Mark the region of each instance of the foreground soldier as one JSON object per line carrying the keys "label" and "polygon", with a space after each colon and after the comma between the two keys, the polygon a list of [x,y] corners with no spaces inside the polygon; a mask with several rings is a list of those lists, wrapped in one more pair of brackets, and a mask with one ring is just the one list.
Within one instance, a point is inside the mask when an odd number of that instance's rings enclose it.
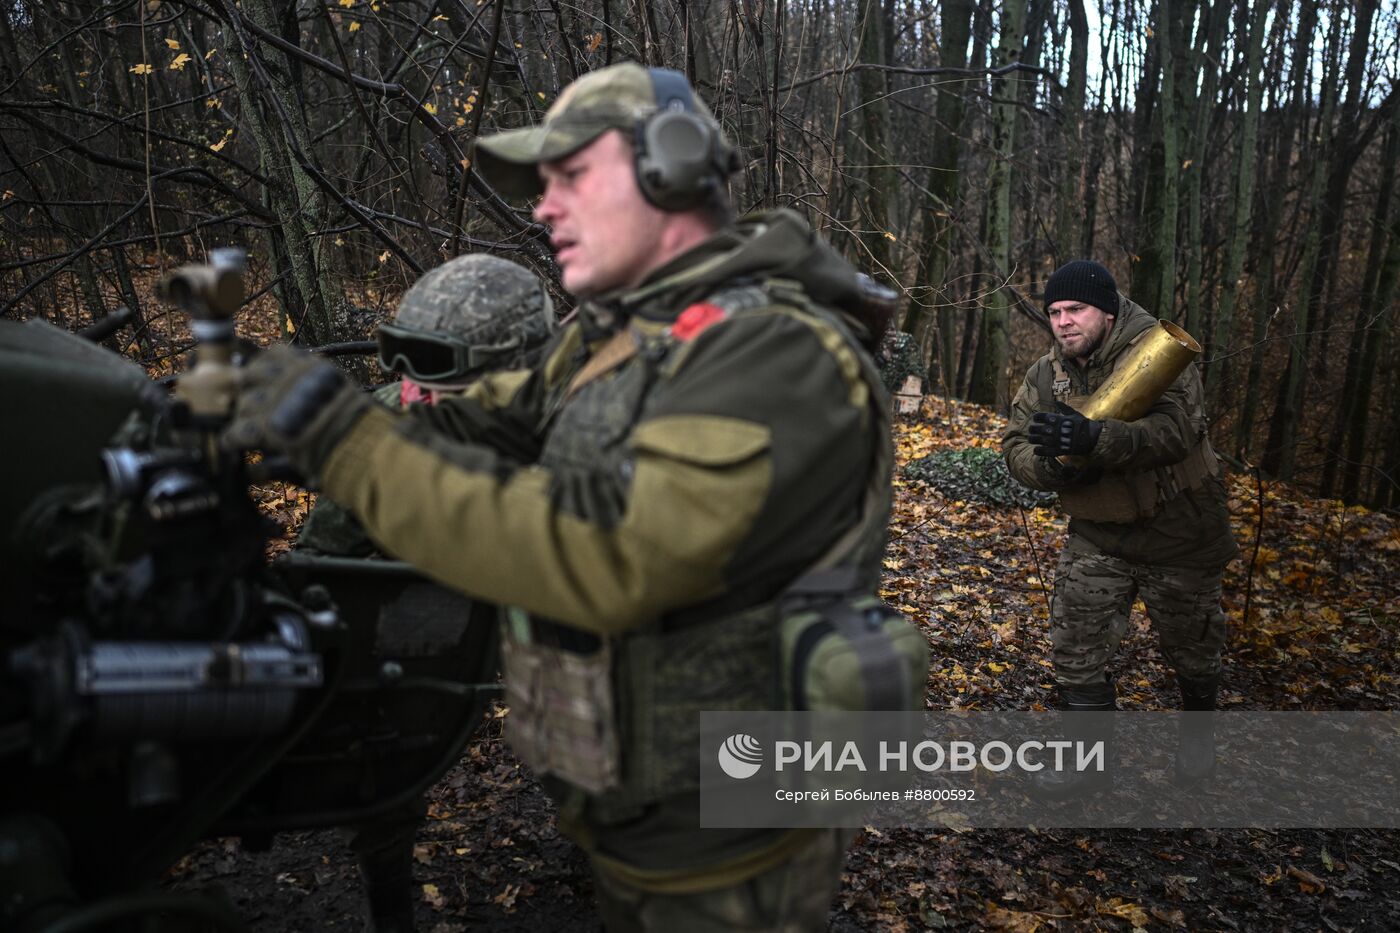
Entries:
{"label": "foreground soldier", "polygon": [[[401,298],[393,322],[380,325],[377,332],[379,366],[386,373],[397,373],[401,378],[374,391],[374,399],[394,411],[415,404],[436,404],[440,399],[458,393],[491,371],[525,369],[537,362],[555,327],[553,304],[538,276],[503,257],[474,254],[457,257],[426,273]],[[373,820],[348,828],[348,842],[358,858],[371,928],[378,933],[406,933],[414,929],[413,908],[418,899],[412,883],[412,848],[426,808],[421,795]],[[322,498],[307,517],[297,542],[298,549],[337,557],[370,557],[379,551],[357,520],[334,501]]]}
{"label": "foreground soldier", "polygon": [[[483,254],[456,257],[422,276],[401,298],[392,323],[381,324],[377,329],[378,361],[382,372],[400,375],[400,381],[382,386],[373,393],[376,400],[395,410],[416,403],[434,404],[447,395],[458,394],[489,372],[527,369],[536,364],[555,329],[554,306],[542,281],[530,271],[506,259]],[[367,557],[378,551],[357,521],[333,501],[321,500],[307,517],[296,546],[334,556]]]}
{"label": "foreground soldier", "polygon": [[467,594],[515,606],[504,649],[512,744],[559,803],[560,823],[592,856],[602,914],[609,930],[824,930],[850,835],[836,830],[699,830],[697,775],[698,710],[771,708],[775,697],[777,596],[819,562],[849,571],[853,588],[869,593],[876,583],[889,505],[888,436],[874,407],[888,404],[862,342],[871,340],[856,274],[794,214],[783,210],[731,224],[723,185],[734,158],[712,117],[678,73],[625,64],[589,74],[564,91],[541,125],[482,139],[477,164],[487,179],[509,193],[541,193],[535,216],[548,226],[566,289],[590,301],[535,372],[488,377],[464,395],[397,417],[364,401],[335,371],[289,351],[270,351],[255,362],[228,443],[283,450],[391,551]]}
{"label": "foreground soldier", "polygon": [[[1156,323],[1147,311],[1120,295],[1111,274],[1099,263],[1080,260],[1063,265],[1048,281],[1044,298],[1056,345],[1030,368],[1014,401],[1002,445],[1011,474],[1031,488],[1057,491],[1070,520],[1069,537],[1056,572],[1051,626],[1052,656],[1062,710],[1105,711],[1116,709],[1116,692],[1107,668],[1124,635],[1135,598],[1142,597],[1157,633],[1161,651],[1176,673],[1184,710],[1215,710],[1227,626],[1220,604],[1222,571],[1238,551],[1228,524],[1225,489],[1208,439],[1199,372],[1190,365],[1144,417],[1133,422],[1087,420],[1073,408],[1101,385],[1135,340]],[[1177,774],[1185,783],[1201,780],[1214,766],[1214,753],[1208,735],[1197,734],[1178,751]],[[1085,457],[1087,466],[1066,467],[1060,456]],[[1081,775],[1070,775],[1059,791],[1072,792]],[[1041,772],[1043,791],[1056,780],[1052,772]]]}

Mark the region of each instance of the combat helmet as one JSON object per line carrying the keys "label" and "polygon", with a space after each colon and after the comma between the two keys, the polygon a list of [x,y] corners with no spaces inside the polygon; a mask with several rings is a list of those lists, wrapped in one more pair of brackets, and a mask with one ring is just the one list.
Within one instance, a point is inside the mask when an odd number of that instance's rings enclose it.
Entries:
{"label": "combat helmet", "polygon": [[492,370],[529,368],[537,361],[556,326],[553,304],[540,278],[525,268],[504,258],[484,254],[466,254],[428,271],[403,295],[393,321],[378,328],[379,365],[427,386],[453,387],[471,381]]}

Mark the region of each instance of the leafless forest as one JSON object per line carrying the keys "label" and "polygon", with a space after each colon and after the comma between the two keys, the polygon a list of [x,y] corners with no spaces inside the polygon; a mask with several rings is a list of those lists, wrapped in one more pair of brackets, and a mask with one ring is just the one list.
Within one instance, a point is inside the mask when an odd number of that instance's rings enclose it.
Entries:
{"label": "leafless forest", "polygon": [[363,339],[418,273],[464,250],[500,251],[555,275],[545,243],[526,206],[506,203],[471,171],[470,142],[478,133],[535,121],[576,74],[627,58],[686,71],[745,155],[733,192],[741,210],[789,205],[803,211],[864,268],[898,287],[906,302],[899,322],[924,348],[933,392],[998,405],[1045,340],[1037,296],[1057,262],[1089,255],[1108,263],[1132,298],[1201,338],[1218,448],[1242,462],[1326,495],[1388,508],[1400,505],[1400,339],[1394,327],[1400,269],[1400,97],[1400,9],[1394,0],[1274,2],[1270,0],[1012,0],[996,5],[959,0],[536,0],[257,0],[0,3],[0,295],[6,317],[44,316],[72,328],[129,306],[138,318],[118,343],[155,372],[174,364],[186,340],[150,292],[158,272],[221,245],[245,246],[254,261],[251,303],[273,314],[280,333],[309,346]]}

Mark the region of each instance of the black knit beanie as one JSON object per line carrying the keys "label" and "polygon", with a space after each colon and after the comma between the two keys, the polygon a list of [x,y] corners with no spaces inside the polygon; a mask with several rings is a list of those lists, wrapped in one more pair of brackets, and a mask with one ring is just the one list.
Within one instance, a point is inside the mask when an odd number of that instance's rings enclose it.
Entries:
{"label": "black knit beanie", "polygon": [[1044,306],[1047,311],[1052,304],[1059,301],[1072,300],[1091,305],[1110,315],[1117,316],[1119,312],[1119,296],[1116,282],[1107,268],[1096,262],[1088,260],[1074,260],[1063,265],[1052,274],[1045,287]]}

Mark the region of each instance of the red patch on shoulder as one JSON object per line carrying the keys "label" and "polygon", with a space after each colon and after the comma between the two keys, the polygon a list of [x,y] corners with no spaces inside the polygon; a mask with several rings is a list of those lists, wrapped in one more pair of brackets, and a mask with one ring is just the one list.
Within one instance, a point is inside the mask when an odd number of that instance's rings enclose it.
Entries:
{"label": "red patch on shoulder", "polygon": [[671,335],[676,339],[682,341],[691,341],[707,328],[725,319],[728,313],[723,307],[707,303],[698,303],[690,306],[682,311],[670,328]]}

